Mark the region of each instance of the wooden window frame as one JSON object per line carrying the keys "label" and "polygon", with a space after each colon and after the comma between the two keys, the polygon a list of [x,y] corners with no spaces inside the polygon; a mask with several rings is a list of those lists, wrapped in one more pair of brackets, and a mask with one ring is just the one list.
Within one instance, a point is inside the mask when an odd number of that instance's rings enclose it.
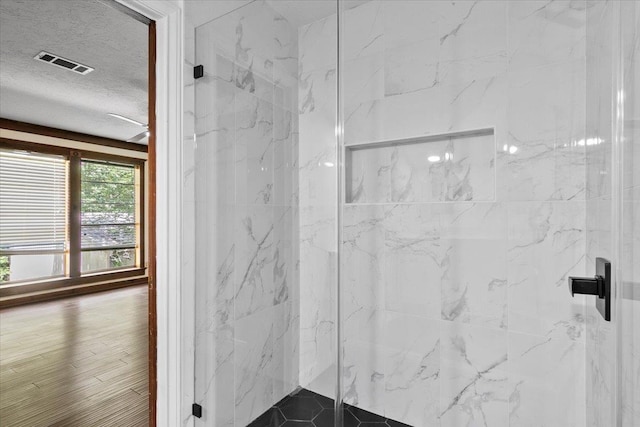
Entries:
{"label": "wooden window frame", "polygon": [[[122,280],[146,275],[148,262],[145,257],[146,222],[145,217],[146,210],[145,169],[146,160],[138,158],[104,153],[98,151],[82,150],[52,145],[0,138],[0,148],[25,151],[44,154],[51,154],[64,156],[69,163],[69,181],[68,185],[69,205],[67,220],[69,235],[68,265],[65,277],[58,277],[10,282],[0,286],[0,299],[7,297],[13,297],[28,293],[58,290],[73,286],[100,283],[111,280]],[[104,270],[82,274],[81,269],[81,257],[82,253],[81,242],[81,163],[83,159],[119,163],[136,167],[136,176],[139,183],[139,191],[136,195],[136,200],[138,207],[138,225],[136,229],[136,252],[137,260],[135,267]]]}

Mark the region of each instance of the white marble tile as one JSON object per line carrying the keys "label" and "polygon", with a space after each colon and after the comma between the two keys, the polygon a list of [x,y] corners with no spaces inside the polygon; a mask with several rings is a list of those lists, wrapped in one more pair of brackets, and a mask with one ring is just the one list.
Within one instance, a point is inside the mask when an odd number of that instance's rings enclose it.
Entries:
{"label": "white marble tile", "polygon": [[273,386],[273,402],[277,402],[298,387],[299,383],[299,321],[300,317],[298,305],[292,300],[274,307],[274,316],[273,369],[271,373]]}
{"label": "white marble tile", "polygon": [[523,201],[542,200],[582,200],[585,196],[585,181],[584,177],[586,166],[584,147],[570,144],[566,147],[556,141],[531,141],[527,142],[519,141],[510,136],[506,143],[498,151],[498,197],[502,200],[519,200]]}
{"label": "white marble tile", "polygon": [[234,389],[234,372],[235,368],[234,357],[234,328],[226,326],[214,331],[202,330],[196,334],[196,362],[195,371],[199,374],[196,378],[196,402],[203,406],[203,417],[196,421],[196,425],[201,426],[209,425],[234,426],[234,393],[229,391]]}
{"label": "white marble tile", "polygon": [[557,147],[570,146],[584,138],[585,119],[584,115],[585,101],[585,71],[584,58],[571,61],[567,60],[557,63],[534,68],[518,69],[509,68],[509,83],[508,118],[509,134],[515,142],[554,141]]}
{"label": "white marble tile", "polygon": [[[586,158],[585,162],[586,174],[586,198],[589,200],[611,194],[611,179],[612,145],[610,141],[610,127],[605,127],[604,129],[600,128],[597,132],[588,136],[588,140],[595,141],[601,141],[602,144],[586,147]],[[606,134],[606,140],[603,138]],[[604,113],[611,111],[605,111]]]}
{"label": "white marble tile", "polygon": [[384,48],[384,20],[382,4],[379,0],[372,0],[345,11],[344,22],[344,55],[346,59],[351,59],[381,53]]}
{"label": "white marble tile", "polygon": [[273,393],[274,389],[273,379],[274,371],[274,340],[276,329],[274,314],[275,308],[272,307],[240,319],[236,322],[235,337],[235,426],[244,426],[260,415],[274,403]]}
{"label": "white marble tile", "polygon": [[299,69],[300,74],[320,69],[334,68],[337,61],[337,16],[335,14],[299,28],[298,33],[299,59]]}
{"label": "white marble tile", "polygon": [[584,138],[584,116],[584,61],[573,61],[509,72],[509,94],[508,137],[502,145],[498,144],[498,195],[502,200],[579,200],[585,198],[585,145],[595,140]]}
{"label": "white marble tile", "polygon": [[381,52],[377,54],[364,56],[349,60],[344,63],[343,70],[343,91],[345,115],[350,115],[358,106],[364,102],[378,99],[382,99],[385,95],[385,84],[386,76],[385,67],[386,61]]}
{"label": "white marble tile", "polygon": [[335,137],[336,115],[335,90],[336,80],[335,69],[324,69],[300,76],[299,97],[299,134],[300,142],[298,147],[299,153],[299,180],[300,202],[301,206],[317,205],[334,205],[337,197],[335,191],[337,179],[336,160],[336,141]]}
{"label": "white marble tile", "polygon": [[390,206],[385,210],[385,241],[384,268],[386,292],[386,307],[390,310],[434,318],[501,328],[505,328],[507,323],[506,248],[506,215],[503,206],[491,203],[479,204],[400,205]]}
{"label": "white marble tile", "polygon": [[475,78],[467,83],[458,83],[455,78],[453,84],[441,86],[440,91],[442,113],[441,122],[436,122],[435,133],[442,133],[454,131],[492,128],[496,128],[497,146],[500,146],[502,138],[502,129],[506,127],[507,113],[507,79],[505,73],[484,78]]}
{"label": "white marble tile", "polygon": [[210,204],[212,208],[221,204],[229,205],[235,201],[235,179],[234,174],[235,148],[234,103],[235,99],[233,86],[224,82],[197,82],[196,87],[196,108],[198,112],[196,119],[195,148],[195,197],[198,203]]}
{"label": "white marble tile", "polygon": [[509,384],[511,390],[509,400],[509,425],[520,426],[585,426],[585,404],[584,363],[585,357],[584,344],[571,339],[559,331],[543,336],[538,336],[509,332]]}
{"label": "white marble tile", "polygon": [[292,112],[286,110],[274,105],[273,110],[273,182],[272,195],[274,204],[282,206],[291,205],[293,194],[293,187],[298,185],[292,178],[297,178],[297,167],[294,163],[293,126]]}
{"label": "white marble tile", "polygon": [[509,54],[511,67],[526,68],[572,59],[584,58],[585,52],[586,1],[564,0],[550,2],[525,0],[514,2],[505,2],[508,6],[509,44]]}
{"label": "white marble tile", "polygon": [[328,369],[335,361],[335,325],[334,298],[337,261],[336,257],[337,237],[335,233],[335,207],[300,206],[300,384],[306,386]]}
{"label": "white marble tile", "polygon": [[371,344],[380,345],[384,345],[385,311],[379,308],[358,307],[345,314],[344,319],[343,332],[344,342],[348,342],[357,341]]}
{"label": "white marble tile", "polygon": [[412,44],[426,40],[430,40],[439,43],[439,28],[438,23],[441,17],[437,10],[437,2],[429,2],[417,0],[381,0],[384,21],[384,39],[385,49],[392,49]]}
{"label": "white marble tile", "polygon": [[354,144],[416,137],[424,135],[435,135],[458,131],[489,128],[496,126],[505,127],[506,97],[506,77],[502,75],[496,77],[474,80],[465,85],[454,84],[450,85],[439,85],[429,89],[388,97],[384,99],[361,103],[356,109],[345,118],[345,143],[349,145]]}
{"label": "white marble tile", "polygon": [[346,316],[362,308],[381,308],[385,307],[384,298],[384,277],[383,270],[385,265],[384,258],[385,245],[384,216],[384,210],[382,206],[359,206],[345,206],[343,216],[343,224],[342,267],[343,271],[341,287]]}
{"label": "white marble tile", "polygon": [[[335,115],[336,84],[337,80],[335,64],[307,72],[301,72],[299,77],[298,96],[298,110],[301,120],[309,113],[317,112],[323,114],[322,116],[312,115],[308,117],[318,117],[314,123],[309,123],[309,127],[315,123],[317,126],[326,125],[327,120],[335,120],[330,114]],[[335,126],[331,128],[333,132],[332,138],[335,138]],[[302,129],[307,130],[307,126]],[[325,117],[326,113],[329,116]]]}
{"label": "white marble tile", "polygon": [[246,66],[235,63],[234,62],[232,72],[232,79],[236,87],[257,97],[269,103],[273,103],[273,77],[265,73],[259,74],[255,72],[253,63]]}
{"label": "white marble tile", "polygon": [[430,39],[400,48],[385,51],[384,75],[385,81],[385,96],[393,96],[428,89],[438,86],[448,86],[465,87],[477,80],[490,78],[505,74],[507,67],[507,58],[504,52],[469,58],[458,58],[450,60],[440,60],[438,50],[439,46],[438,41]]}
{"label": "white marble tile", "polygon": [[612,241],[611,197],[606,195],[605,196],[588,200],[586,202],[586,274],[595,274],[595,261],[596,257],[603,257],[611,260],[613,254]]}
{"label": "white marble tile", "polygon": [[274,305],[280,304],[290,300],[293,292],[292,287],[297,285],[294,274],[294,258],[292,242],[292,230],[293,226],[292,221],[292,209],[288,207],[273,207],[273,266],[272,275],[274,283],[273,300]]}
{"label": "white marble tile", "polygon": [[[384,54],[384,96],[393,96],[432,88],[438,85],[441,81],[439,55],[439,44],[436,38],[430,38],[425,40],[415,42],[394,48],[386,48]],[[348,68],[348,64],[344,65]]]}
{"label": "white marble tile", "polygon": [[336,389],[335,385],[336,371],[335,363],[333,363],[309,381],[301,381],[301,386],[316,393],[330,398],[335,400]]}
{"label": "white marble tile", "polygon": [[585,270],[585,233],[584,204],[579,202],[530,202],[508,204],[508,241],[507,256],[509,295],[509,330],[543,336],[555,331],[561,331],[569,340],[584,341],[584,296],[577,295],[572,298],[567,290],[567,280],[570,275],[582,276]]}
{"label": "white marble tile", "polygon": [[485,201],[494,199],[495,185],[495,155],[493,149],[495,144],[493,135],[445,139],[440,141],[430,141],[423,144],[414,144],[393,147],[391,157],[390,172],[392,201],[397,202],[463,201]]}
{"label": "white marble tile", "polygon": [[502,426],[509,426],[508,411],[507,336],[506,331],[478,327],[442,321],[440,336],[440,395],[439,418],[441,426],[479,425]]}
{"label": "white marble tile", "polygon": [[494,203],[465,204],[449,204],[439,206],[441,220],[441,233],[442,245],[447,249],[440,274],[441,286],[441,319],[494,328],[507,328],[508,319],[506,242],[507,232],[507,214],[504,205]]}
{"label": "white marble tile", "polygon": [[385,394],[385,368],[384,347],[374,343],[357,340],[346,340],[343,345],[344,357],[343,363],[344,401],[349,404],[377,414],[384,414],[385,408],[389,406]]}
{"label": "white marble tile", "polygon": [[[271,9],[265,1],[260,0],[251,3],[233,12],[236,16],[234,34],[235,62],[247,68],[251,67],[253,72],[268,81],[272,80],[273,59],[275,55],[276,46],[273,41],[275,12]],[[270,36],[265,37],[266,33]]]}
{"label": "white marble tile", "polygon": [[392,311],[435,319],[440,319],[441,304],[440,291],[442,271],[447,249],[441,243],[440,218],[431,205],[390,205],[385,208],[385,221],[384,225],[385,239],[384,269],[386,296],[386,308]]}
{"label": "white marble tile", "polygon": [[347,203],[383,203],[392,201],[391,192],[391,170],[393,149],[390,147],[377,147],[379,148],[366,149],[354,151],[348,151],[345,170],[347,187],[346,194],[346,199]]}
{"label": "white marble tile", "polygon": [[586,311],[586,344],[585,349],[586,379],[586,425],[590,426],[609,425],[615,424],[617,402],[615,400],[617,384],[616,374],[617,364],[615,353],[609,350],[616,347],[616,337],[615,326],[610,322],[605,321],[594,306],[587,306]]}
{"label": "white marble tile", "polygon": [[470,1],[468,2],[438,2],[436,6],[440,15],[438,23],[441,60],[463,59],[493,55],[503,52],[507,49],[507,23],[505,18],[507,6],[507,2],[501,1]]}
{"label": "white marble tile", "polygon": [[238,89],[236,95],[236,138],[235,151],[236,173],[236,201],[241,204],[273,204],[273,193],[274,177],[273,166],[274,162],[273,115],[273,105]]}
{"label": "white marble tile", "polygon": [[384,416],[411,425],[422,425],[427,426],[438,425],[438,416],[440,377],[440,321],[404,314],[387,312],[386,316],[384,341],[386,354],[385,387],[385,401]]}
{"label": "white marble tile", "polygon": [[286,76],[291,76],[295,81],[298,71],[298,38],[297,29],[286,19],[278,14],[274,14],[274,20],[273,24],[274,32],[273,42],[274,46],[274,81],[280,81]]}
{"label": "white marble tile", "polygon": [[[275,252],[274,212],[272,207],[260,206],[248,206],[238,210],[235,227],[236,253],[234,274],[235,284],[235,318],[238,319],[273,306],[276,296],[274,269],[276,264],[274,256]],[[280,283],[279,292],[283,291]]]}

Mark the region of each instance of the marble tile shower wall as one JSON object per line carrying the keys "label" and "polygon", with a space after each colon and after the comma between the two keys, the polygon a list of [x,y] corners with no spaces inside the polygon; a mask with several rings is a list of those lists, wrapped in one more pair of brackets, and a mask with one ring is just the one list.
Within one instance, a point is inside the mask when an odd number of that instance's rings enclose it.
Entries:
{"label": "marble tile shower wall", "polygon": [[262,1],[257,1],[196,28],[196,59],[204,68],[204,77],[195,81],[195,140],[193,169],[195,202],[195,217],[196,347],[196,400],[204,406],[203,418],[196,420],[197,425],[244,426],[298,386],[299,335],[297,165],[297,33],[294,27]]}
{"label": "marble tile shower wall", "polygon": [[[584,300],[569,297],[565,283],[569,274],[585,274],[585,23],[587,7],[584,1],[493,1],[459,2],[373,0],[345,12],[345,144],[359,144],[493,127],[495,142],[489,153],[454,147],[453,161],[440,163],[450,187],[432,186],[427,200],[402,199],[421,183],[413,180],[431,166],[426,158],[402,163],[392,153],[377,160],[379,168],[361,168],[356,179],[375,183],[376,194],[364,194],[344,209],[345,375],[347,403],[417,426],[585,426],[585,365]],[[324,262],[311,267],[318,274],[302,274],[302,285],[321,292],[333,265],[328,234],[332,229],[333,124],[335,72],[335,16],[299,29],[300,182],[302,269],[307,249]],[[301,380],[309,381],[331,363],[331,353],[322,356],[319,338],[331,336],[331,311],[320,308],[301,314]],[[457,185],[468,191],[447,191]],[[491,173],[475,173],[490,167]]]}
{"label": "marble tile shower wall", "polygon": [[336,126],[336,68],[337,38],[336,15],[298,29],[299,64],[298,110],[300,138],[299,151],[300,266],[300,385],[333,399],[335,391],[335,361],[336,357],[335,332],[335,303],[337,255],[336,225],[337,187],[335,130]]}

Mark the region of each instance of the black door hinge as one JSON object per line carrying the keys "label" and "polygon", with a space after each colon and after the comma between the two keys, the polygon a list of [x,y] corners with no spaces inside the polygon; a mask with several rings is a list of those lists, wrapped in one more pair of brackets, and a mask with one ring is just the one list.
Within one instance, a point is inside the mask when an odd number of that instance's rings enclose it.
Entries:
{"label": "black door hinge", "polygon": [[198,65],[194,67],[193,72],[194,79],[197,79],[203,77],[204,73],[204,69],[203,65]]}
{"label": "black door hinge", "polygon": [[192,415],[198,418],[201,418],[202,416],[202,406],[198,404],[194,403],[192,405]]}

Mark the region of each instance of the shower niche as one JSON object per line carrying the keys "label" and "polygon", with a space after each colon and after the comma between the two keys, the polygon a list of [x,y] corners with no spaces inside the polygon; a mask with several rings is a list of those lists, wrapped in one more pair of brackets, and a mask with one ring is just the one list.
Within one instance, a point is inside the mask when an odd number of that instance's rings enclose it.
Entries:
{"label": "shower niche", "polygon": [[455,201],[493,201],[495,197],[495,133],[493,127],[475,130],[371,143],[356,144],[346,146],[345,161],[346,203],[417,203]]}

